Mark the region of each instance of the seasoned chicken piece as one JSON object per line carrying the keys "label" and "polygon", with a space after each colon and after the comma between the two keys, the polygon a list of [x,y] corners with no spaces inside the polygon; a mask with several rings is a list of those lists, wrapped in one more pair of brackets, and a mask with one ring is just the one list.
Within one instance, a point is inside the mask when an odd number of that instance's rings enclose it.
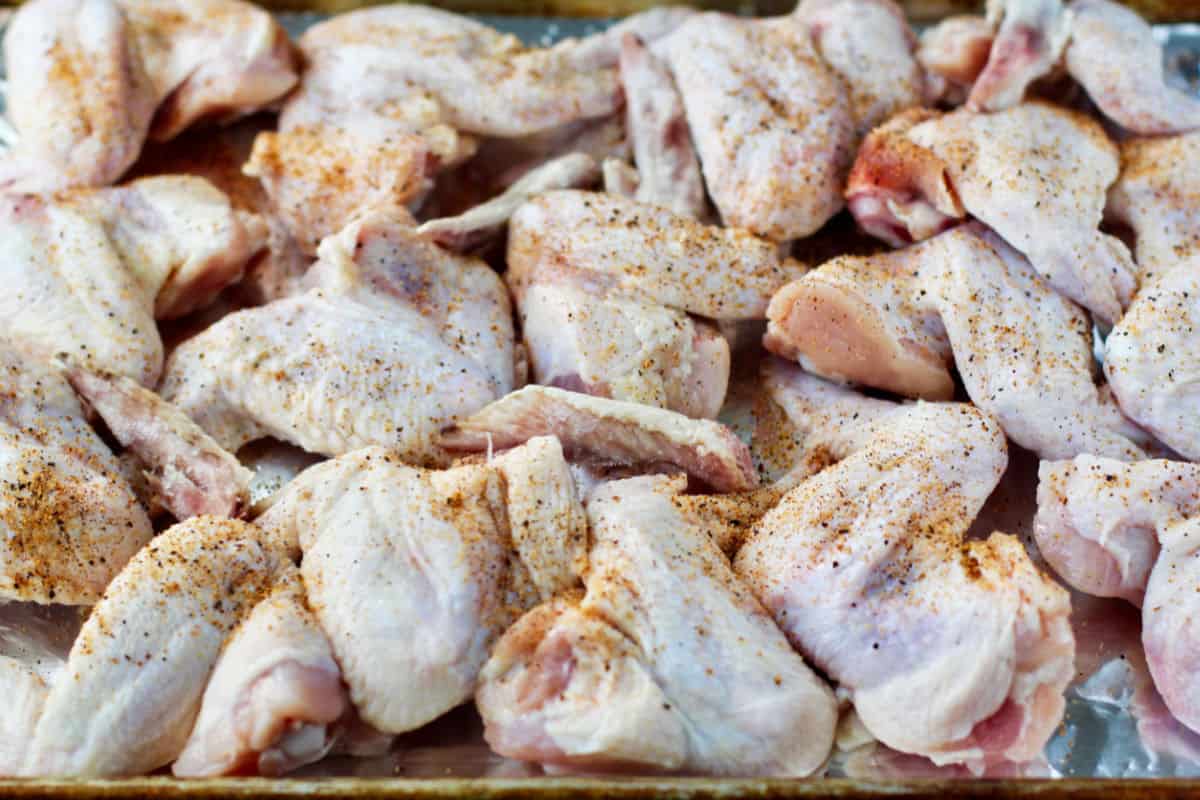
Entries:
{"label": "seasoned chicken piece", "polygon": [[627,135],[631,142],[638,178],[635,200],[663,206],[685,218],[704,219],[708,213],[706,190],[699,163],[691,139],[682,99],[669,70],[636,35],[629,33],[622,38],[619,64],[621,85],[625,95]]}
{"label": "seasoned chicken piece", "polygon": [[505,634],[485,668],[476,701],[485,722],[485,737],[496,752],[561,768],[619,770],[634,768],[739,775],[807,775],[823,764],[832,742],[837,710],[831,691],[812,673],[738,579],[704,530],[678,511],[672,501],[682,482],[664,477],[644,477],[606,483],[591,496],[587,509],[594,538],[585,594],[581,600],[566,599],[534,609]]}
{"label": "seasoned chicken piece", "polygon": [[550,443],[538,442],[523,454],[513,450],[499,469],[485,464],[464,465],[444,472],[428,472],[408,467],[382,448],[363,449],[313,467],[292,482],[259,523],[292,547],[297,543],[304,553],[301,569],[310,604],[329,638],[361,718],[383,732],[398,733],[417,728],[470,698],[493,641],[522,610],[522,601],[549,598],[539,593],[575,583],[576,550],[587,543],[579,525],[583,513],[570,485],[565,461]]}
{"label": "seasoned chicken piece", "polygon": [[839,257],[781,290],[772,301],[766,347],[825,377],[858,383],[914,397],[950,399],[954,387],[948,368],[951,351],[969,396],[976,405],[995,416],[1010,439],[1046,458],[1067,458],[1085,452],[1130,459],[1145,457],[1121,414],[1098,391],[1094,379],[1091,323],[1079,308],[1052,290],[1032,269],[1028,261],[989,230],[976,223],[946,232],[915,246],[870,257]]}
{"label": "seasoned chicken piece", "polygon": [[1195,347],[1196,328],[1200,323],[1200,257],[1200,252],[1172,268],[1140,292],[1128,311],[1106,339],[1104,370],[1112,391],[1124,413],[1167,445],[1188,459],[1200,459],[1200,422],[1194,412],[1200,397],[1200,356]]}
{"label": "seasoned chicken piece", "polygon": [[926,100],[939,101],[952,105],[961,105],[988,61],[994,36],[994,28],[983,16],[960,15],[947,18],[921,32],[917,60],[925,72]]}
{"label": "seasoned chicken piece", "polygon": [[1080,456],[1070,461],[1043,461],[1039,469],[1038,508],[1034,529],[1040,553],[1071,586],[1094,596],[1122,598],[1140,607],[1151,571],[1160,553],[1157,533],[1200,513],[1200,467],[1189,463],[1155,460],[1126,463],[1094,456]]}
{"label": "seasoned chicken piece", "polygon": [[642,465],[665,464],[679,468],[720,492],[739,491],[756,487],[757,479],[747,447],[724,425],[708,420],[694,420],[670,411],[541,386],[528,386],[496,401],[443,434],[441,444],[451,450],[474,452],[514,447],[536,436],[551,435],[558,437],[568,458],[589,458],[609,463]]}
{"label": "seasoned chicken piece", "polygon": [[730,373],[730,351],[727,341],[710,325],[674,309],[617,294],[594,294],[574,281],[537,283],[526,289],[519,302],[522,335],[529,354],[532,376],[537,383],[673,410],[695,418],[715,418],[724,401]]}
{"label": "seasoned chicken piece", "polygon": [[988,0],[988,21],[997,28],[986,65],[972,87],[967,103],[973,111],[998,111],[1010,108],[1021,102],[1030,84],[1051,72],[1059,62],[1072,32],[1072,13],[1065,10],[1061,0]]}
{"label": "seasoned chicken piece", "polygon": [[776,247],[744,230],[708,226],[660,207],[609,195],[576,191],[543,193],[518,209],[511,220],[507,258],[509,283],[519,302],[527,286],[541,282],[556,282],[579,277],[594,291],[619,291],[692,314],[720,320],[762,319],[771,294],[804,267],[795,261],[781,258]]}
{"label": "seasoned chicken piece", "polygon": [[261,114],[217,129],[206,127],[189,130],[167,142],[151,142],[128,174],[135,178],[166,175],[187,174],[204,178],[226,195],[235,209],[262,217],[267,227],[265,247],[258,257],[248,263],[242,280],[223,294],[237,305],[260,305],[294,292],[296,284],[313,260],[301,251],[297,243],[280,220],[275,219],[261,181],[242,172],[257,134],[274,127],[274,118]]}
{"label": "seasoned chicken piece", "polygon": [[87,605],[94,604],[116,574],[152,536],[151,522],[121,474],[116,459],[86,422],[79,401],[62,375],[33,359],[24,358],[9,342],[0,347],[0,370],[3,401],[0,405],[0,550],[0,600]]}
{"label": "seasoned chicken piece", "polygon": [[1121,174],[1109,190],[1106,215],[1130,227],[1136,236],[1135,252],[1141,286],[1146,287],[1179,264],[1187,262],[1200,253],[1200,217],[1194,212],[1200,203],[1200,132],[1171,137],[1151,138],[1130,138],[1121,143]]}
{"label": "seasoned chicken piece", "polygon": [[790,18],[749,20],[712,13],[695,16],[681,26],[662,46],[681,94],[710,196],[726,225],[745,229],[779,242],[813,234],[842,207],[841,191],[851,158],[854,121],[842,84],[816,53],[806,29]]}
{"label": "seasoned chicken piece", "polygon": [[197,516],[168,530],[144,547],[117,576],[89,616],[49,692],[28,749],[21,775],[89,777],[138,775],[173,762],[183,748],[200,707],[204,687],[227,635],[265,594],[280,563],[279,554],[261,541],[261,532],[243,522]]}
{"label": "seasoned chicken piece", "polygon": [[861,149],[847,188],[848,204],[863,229],[897,246],[932,235],[967,214],[981,220],[1027,257],[1055,289],[1092,312],[1102,324],[1112,326],[1128,304],[1136,288],[1135,269],[1129,253],[1117,239],[1098,232],[1107,189],[1118,177],[1118,152],[1097,123],[1082,115],[1040,102],[1028,102],[998,113],[982,114],[963,109],[943,115],[921,112],[899,117],[872,133]]}
{"label": "seasoned chicken piece", "polygon": [[796,260],[782,259],[774,246],[745,232],[705,225],[660,206],[611,195],[566,191],[543,194],[518,209],[510,225],[507,279],[516,299],[535,381],[620,400],[650,404],[698,417],[714,417],[723,404],[729,375],[729,346],[715,329],[687,314],[729,320],[762,317],[771,293],[803,268]]}
{"label": "seasoned chicken piece", "polygon": [[1197,669],[1194,600],[1198,577],[1195,572],[1200,501],[1200,471],[1195,464],[1158,460],[1130,464],[1082,456],[1072,461],[1044,462],[1039,470],[1038,509],[1035,531],[1040,548],[1048,560],[1069,584],[1083,591],[1104,596],[1122,597],[1142,607],[1142,639],[1150,672],[1166,706],[1174,716],[1194,731],[1200,731],[1200,686],[1196,681]]}
{"label": "seasoned chicken piece", "polygon": [[276,776],[321,759],[334,744],[335,724],[351,707],[328,641],[307,605],[299,571],[289,565],[281,572],[271,593],[258,603],[232,635],[220,654],[206,687],[196,722],[188,741],[172,768],[178,777],[202,777],[247,772]]}
{"label": "seasoned chicken piece", "polygon": [[128,378],[95,373],[79,368],[68,368],[65,374],[74,389],[103,420],[114,437],[144,465],[144,476],[150,490],[178,520],[200,515],[235,517],[247,510],[249,503],[249,486],[254,474],[239,463],[235,456],[224,450],[190,419],[157,395]]}
{"label": "seasoned chicken piece", "polygon": [[48,358],[63,352],[84,366],[131,377],[149,386],[157,380],[162,366],[162,346],[154,319],[179,315],[207,303],[224,287],[240,278],[244,265],[262,245],[265,231],[260,220],[232,209],[227,198],[204,180],[185,176],[142,179],[124,187],[74,193],[54,200],[11,196],[0,202],[0,278],[8,289],[0,298],[3,334],[30,352]]}
{"label": "seasoned chicken piece", "polygon": [[1076,0],[1072,4],[1071,40],[1065,52],[1065,62],[1070,75],[1082,85],[1103,114],[1130,132],[1146,135],[1172,134],[1200,128],[1200,100],[1169,85],[1164,75],[1162,46],[1150,26],[1134,11],[1119,3],[1106,0]]}
{"label": "seasoned chicken piece", "polygon": [[[963,763],[977,771],[1001,761],[1025,761],[1036,757],[1059,723],[1064,707],[1063,691],[1073,675],[1074,650],[1067,593],[1041,574],[1015,538],[997,532],[986,540],[965,541],[963,536],[1002,474],[1006,460],[1004,438],[992,419],[967,404],[921,404],[893,412],[867,436],[832,441],[831,453],[843,460],[799,485],[761,519],[735,560],[735,566],[801,653],[839,684],[869,732],[890,748],[931,758],[937,764]],[[835,392],[823,413],[836,413],[846,404]],[[811,392],[805,400],[821,409],[823,395]]]}
{"label": "seasoned chicken piece", "polygon": [[906,406],[890,401],[866,396],[849,388],[828,382],[778,358],[769,357],[763,362],[761,373],[765,394],[782,409],[800,437],[804,452],[820,454],[828,458],[862,449],[888,426],[892,417],[904,414]]}
{"label": "seasoned chicken piece", "polygon": [[926,91],[923,71],[915,56],[916,38],[907,23],[903,10],[891,0],[801,0],[793,15],[798,22],[807,28],[821,57],[846,84],[850,92],[850,108],[855,127],[855,137],[859,142],[872,129],[896,113],[923,104]]}
{"label": "seasoned chicken piece", "polygon": [[308,66],[299,90],[291,96],[281,115],[279,133],[262,133],[246,169],[262,179],[276,209],[305,248],[312,252],[321,238],[344,227],[360,209],[418,204],[437,172],[462,162],[475,151],[474,135],[521,137],[553,130],[575,122],[610,115],[619,108],[620,92],[616,72],[621,32],[633,31],[652,41],[673,30],[690,11],[670,8],[656,9],[634,16],[604,34],[584,40],[569,40],[547,49],[525,49],[517,39],[463,16],[424,6],[396,4],[339,15],[308,30],[300,41]]}
{"label": "seasoned chicken piece", "polygon": [[322,244],[321,259],[308,273],[315,287],[300,295],[230,314],[174,351],[165,371],[160,394],[192,418],[225,449],[233,451],[250,441],[269,435],[316,453],[336,455],[372,444],[386,445],[413,462],[445,463],[435,438],[441,428],[472,413],[513,388],[515,362],[511,310],[502,282],[484,262],[450,254],[417,234],[404,217],[373,212]]}
{"label": "seasoned chicken piece", "polygon": [[429,237],[443,247],[458,252],[465,252],[477,249],[493,240],[504,228],[515,211],[532,197],[540,193],[560,189],[585,188],[596,182],[600,174],[598,165],[592,157],[584,153],[572,153],[549,161],[527,173],[500,195],[472,208],[457,216],[431,220],[420,225],[417,232]]}
{"label": "seasoned chicken piece", "polygon": [[138,49],[129,19],[115,0],[41,0],[25,4],[9,23],[4,40],[5,70],[10,82],[5,93],[5,113],[16,139],[0,161],[0,186],[18,192],[54,191],[75,186],[98,186],[112,183],[135,161],[148,132],[159,98]]}
{"label": "seasoned chicken piece", "polygon": [[921,282],[922,267],[946,258],[944,237],[955,235],[953,231],[903,249],[865,257],[841,256],[778,290],[767,310],[768,326],[763,342],[768,351],[799,362],[806,370],[832,380],[863,384],[907,396],[941,400],[951,400],[955,386],[950,371],[951,347],[937,309],[928,301]]}
{"label": "seasoned chicken piece", "polygon": [[487,463],[504,478],[508,522],[515,561],[510,558],[510,569],[527,573],[530,586],[540,599],[550,598],[577,588],[587,570],[589,537],[588,522],[577,491],[576,484],[560,442],[555,437],[535,437],[518,447],[491,458]]}
{"label": "seasoned chicken piece", "polygon": [[8,84],[6,108],[17,141],[0,163],[0,184],[9,191],[38,192],[111,184],[135,161],[147,136],[169,139],[200,118],[228,118],[260,109],[285,94],[297,80],[290,47],[282,27],[266,12],[240,0],[39,0],[23,5],[9,25],[4,44]]}

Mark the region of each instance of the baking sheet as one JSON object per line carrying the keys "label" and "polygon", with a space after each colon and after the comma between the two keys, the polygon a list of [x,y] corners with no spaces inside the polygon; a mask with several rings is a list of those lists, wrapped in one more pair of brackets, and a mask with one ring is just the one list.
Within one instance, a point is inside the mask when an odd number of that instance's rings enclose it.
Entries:
{"label": "baking sheet", "polygon": [[[1065,720],[1046,748],[1044,762],[990,777],[1132,778],[1200,776],[1200,738],[1171,719],[1150,683],[1140,648],[1140,614],[1128,604],[1073,595],[1075,631],[1079,640],[1078,678],[1068,691]],[[378,784],[381,794],[397,794],[399,786],[392,781],[329,781],[338,778],[380,779],[385,778],[433,779],[446,789],[481,795],[509,796],[530,784],[510,781],[541,776],[539,767],[499,757],[486,748],[479,718],[469,705],[456,710],[423,729],[400,738],[390,754],[375,758],[332,758],[294,773],[290,782],[253,782],[254,793],[332,793],[363,794],[368,787]],[[914,778],[965,778],[958,768],[940,769],[921,759],[905,756],[847,735],[828,766],[827,777],[890,781]],[[1033,549],[1031,532],[1037,464],[1031,454],[1013,452],[1008,473],[984,510],[974,532],[984,535],[998,528],[1019,536]],[[747,789],[773,795],[789,784],[765,781],[738,783],[729,780],[599,784],[542,777],[534,784],[557,795],[577,789],[643,796],[677,792],[709,796],[736,795]],[[603,29],[612,21],[476,15],[480,19],[533,45],[547,45],[566,37],[587,35]],[[1168,71],[1176,85],[1200,94],[1200,25],[1155,26],[1165,46]],[[170,793],[168,782],[68,784],[41,782],[25,784],[21,793],[88,796],[122,793],[122,786],[134,793]],[[749,436],[753,358],[739,361],[747,371],[732,392],[727,417]],[[323,17],[315,13],[281,13],[287,29],[295,36]],[[845,796],[875,794],[870,785],[835,780],[828,783],[829,790]],[[246,784],[206,781],[196,784],[217,797]],[[6,629],[0,612],[0,652],[18,645],[19,633]],[[422,782],[403,784],[417,796],[442,795],[442,791]],[[1089,794],[1088,784],[1065,783],[1073,797]],[[475,785],[444,779],[491,779]],[[0,792],[12,794],[15,785],[0,782]],[[804,790],[791,783],[794,793],[811,794],[812,786]],[[1162,788],[1172,794],[1178,785],[1163,783]]]}

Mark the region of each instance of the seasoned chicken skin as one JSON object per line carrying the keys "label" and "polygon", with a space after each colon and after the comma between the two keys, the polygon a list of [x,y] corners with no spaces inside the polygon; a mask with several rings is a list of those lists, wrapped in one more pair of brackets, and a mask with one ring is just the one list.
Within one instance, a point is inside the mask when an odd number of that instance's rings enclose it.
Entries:
{"label": "seasoned chicken skin", "polygon": [[1044,462],[1039,470],[1038,509],[1034,530],[1044,556],[1070,585],[1094,595],[1125,598],[1142,608],[1142,639],[1151,676],[1169,711],[1191,730],[1200,732],[1200,684],[1197,680],[1195,609],[1198,519],[1200,510],[1200,470],[1196,464],[1157,460],[1128,463],[1082,456],[1070,461]]}
{"label": "seasoned chicken skin", "polygon": [[[969,405],[919,403],[886,415],[885,424],[868,424],[867,435],[829,439],[830,453],[841,461],[797,486],[760,520],[735,559],[735,568],[801,652],[842,687],[870,733],[890,748],[927,757],[938,763],[964,763],[978,771],[992,763],[1034,759],[1058,725],[1065,705],[1062,692],[1073,675],[1074,647],[1066,592],[1040,573],[1016,538],[997,533],[982,541],[964,541],[964,534],[999,479],[1007,463],[1004,438],[994,420]],[[834,413],[848,405],[836,391],[811,392],[811,380],[794,368],[772,361],[773,368],[794,371],[793,390],[807,395],[807,405]]]}
{"label": "seasoned chicken skin", "polygon": [[770,322],[764,343],[769,350],[794,359],[821,376],[858,383],[914,397],[949,399],[954,391],[949,366],[951,352],[968,394],[976,405],[995,416],[1010,439],[1046,458],[1067,458],[1085,452],[1128,459],[1143,458],[1143,451],[1128,434],[1128,422],[1094,383],[1091,323],[1081,309],[1052,290],[1021,255],[984,226],[973,222],[904,249],[867,257],[839,257],[777,292],[768,313]]}
{"label": "seasoned chicken skin", "polygon": [[373,212],[322,244],[320,261],[308,272],[314,287],[307,292],[228,315],[172,352],[161,387],[162,396],[185,412],[224,448],[233,451],[249,441],[270,435],[317,453],[337,455],[373,444],[385,444],[416,463],[440,463],[446,460],[434,440],[439,429],[476,411],[513,388],[515,363],[511,308],[501,280],[480,260],[449,254],[415,232],[406,216]]}
{"label": "seasoned chicken skin", "polygon": [[1106,339],[1104,370],[1113,393],[1124,413],[1174,450],[1189,459],[1200,458],[1200,422],[1194,413],[1200,400],[1200,355],[1195,346],[1197,326],[1200,322],[1200,253],[1175,266],[1141,291],[1125,315]]}
{"label": "seasoned chicken skin", "polygon": [[1135,251],[1140,283],[1144,288],[1179,264],[1187,263],[1200,253],[1200,216],[1194,212],[1200,203],[1200,132],[1170,137],[1130,138],[1121,143],[1121,171],[1118,179],[1109,190],[1105,215],[1131,227],[1136,239]]}
{"label": "seasoned chicken skin", "polygon": [[518,209],[510,224],[506,277],[516,299],[535,381],[616,399],[654,405],[698,417],[714,417],[724,402],[729,372],[729,345],[712,327],[688,314],[715,319],[761,319],[772,292],[803,269],[797,261],[781,258],[773,245],[745,231],[707,225],[658,205],[611,195],[572,191],[543,193]]}
{"label": "seasoned chicken skin", "polygon": [[293,481],[258,522],[290,548],[303,551],[301,571],[310,606],[328,637],[357,711],[365,721],[383,732],[398,733],[416,729],[470,698],[493,641],[524,608],[576,585],[580,547],[586,546],[586,528],[561,449],[549,439],[504,454],[502,465],[472,464],[434,472],[410,468],[381,447],[366,448],[310,468]]}
{"label": "seasoned chicken skin", "polygon": [[22,355],[10,342],[0,346],[0,533],[0,600],[81,605],[93,605],[125,564],[153,536],[150,520],[121,474],[117,460],[85,420],[83,408],[63,376],[48,365]]}
{"label": "seasoned chicken skin", "polygon": [[335,742],[335,723],[349,711],[349,700],[329,643],[308,606],[298,569],[288,564],[279,574],[272,591],[255,606],[228,639],[208,681],[194,728],[172,769],[177,777],[204,777],[248,771],[266,775],[279,775],[322,758]]}
{"label": "seasoned chicken skin", "polygon": [[808,30],[821,57],[846,84],[850,93],[850,108],[855,125],[856,140],[860,141],[872,129],[896,113],[923,104],[926,93],[924,72],[915,55],[916,39],[905,18],[903,10],[891,0],[801,0],[793,14],[794,18]]}
{"label": "seasoned chicken skin", "polygon": [[262,532],[243,522],[197,516],[166,531],[140,551],[109,586],[83,626],[64,667],[58,672],[32,735],[20,776],[115,777],[147,773],[172,762],[183,748],[198,713],[207,680],[227,635],[266,593],[280,564],[280,553],[262,540]]}
{"label": "seasoned chicken skin", "polygon": [[122,187],[73,193],[57,199],[9,196],[0,201],[0,277],[7,289],[0,298],[1,331],[28,351],[48,358],[62,353],[86,367],[116,373],[153,386],[162,369],[162,345],[154,319],[177,316],[207,304],[223,287],[239,279],[248,260],[262,247],[266,231],[259,218],[233,210],[227,197],[202,179],[185,176],[146,178]]}
{"label": "seasoned chicken skin", "polygon": [[832,693],[789,646],[780,631],[737,578],[704,529],[684,516],[671,501],[683,484],[667,477],[642,477],[606,483],[592,494],[587,507],[593,540],[584,597],[562,599],[532,610],[505,634],[485,668],[476,698],[489,744],[499,753],[566,769],[696,771],[717,774],[807,775],[823,764],[831,745],[837,715]]}
{"label": "seasoned chicken skin", "polygon": [[1104,326],[1116,323],[1136,289],[1136,269],[1122,242],[1098,231],[1108,188],[1118,178],[1118,151],[1098,123],[1080,114],[1039,102],[1030,102],[989,115],[962,109],[946,114],[915,112],[895,118],[871,134],[858,155],[847,190],[848,204],[862,228],[897,246],[933,235],[968,214],[983,222],[1023,254],[1056,290],[1088,309]]}
{"label": "seasoned chicken skin", "polygon": [[757,21],[709,12],[689,19],[661,45],[680,91],[708,191],[724,223],[780,242],[813,234],[842,207],[841,190],[852,155],[853,117],[840,80],[818,56],[807,29],[789,16]]}
{"label": "seasoned chicken skin", "polygon": [[284,95],[297,80],[291,48],[283,28],[266,12],[240,0],[37,0],[21,6],[8,27],[3,46],[8,83],[6,110],[17,140],[0,161],[0,185],[12,192],[43,192],[83,186],[102,186],[115,182],[137,158],[147,137],[168,140],[199,119],[233,117],[260,109]]}

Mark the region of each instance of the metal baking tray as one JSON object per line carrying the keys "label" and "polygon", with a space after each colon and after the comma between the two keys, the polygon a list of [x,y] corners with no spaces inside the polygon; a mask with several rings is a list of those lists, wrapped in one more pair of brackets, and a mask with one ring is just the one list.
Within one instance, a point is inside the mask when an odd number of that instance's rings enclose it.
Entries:
{"label": "metal baking tray", "polygon": [[[800,798],[939,797],[978,797],[1161,798],[1200,794],[1200,738],[1170,718],[1150,683],[1141,655],[1138,612],[1125,603],[1073,595],[1074,621],[1079,642],[1078,675],[1068,691],[1066,717],[1045,750],[1045,763],[1034,765],[1022,774],[979,779],[869,744],[835,752],[823,777],[806,779],[603,776],[546,776],[535,766],[496,756],[483,742],[481,722],[471,706],[461,707],[421,730],[401,737],[389,755],[373,758],[330,758],[281,779],[235,778],[182,781],[162,776],[113,781],[0,780],[0,797],[86,799],[128,797],[185,798],[430,798],[473,797],[501,800],[512,798],[667,798],[796,797]],[[1009,470],[980,518],[1030,542],[1038,462],[1033,456],[1019,451],[1011,453]],[[600,31],[613,20],[476,14],[476,18],[539,46]],[[1156,25],[1165,47],[1168,71],[1177,85],[1200,95],[1200,24]],[[756,367],[751,357],[733,386],[724,418],[745,435],[750,386]],[[282,12],[279,16],[293,36],[329,15],[319,12]],[[1189,8],[1200,19],[1199,3],[1159,3],[1160,7]]]}

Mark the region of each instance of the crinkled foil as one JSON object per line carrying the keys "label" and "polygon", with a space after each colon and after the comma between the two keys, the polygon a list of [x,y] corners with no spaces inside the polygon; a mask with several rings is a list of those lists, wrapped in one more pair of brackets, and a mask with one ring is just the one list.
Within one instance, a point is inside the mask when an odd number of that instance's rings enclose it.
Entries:
{"label": "crinkled foil", "polygon": [[[1200,736],[1179,725],[1167,712],[1150,679],[1140,645],[1140,613],[1127,603],[1072,595],[1078,650],[1078,677],[1069,690],[1063,724],[1047,746],[1044,761],[988,775],[995,778],[1044,777],[1200,777]],[[482,724],[470,705],[456,710],[418,732],[401,737],[390,755],[370,759],[334,758],[302,769],[292,777],[517,778],[541,774],[539,768],[493,755],[482,739]],[[839,735],[839,747],[826,770],[829,776],[875,779],[967,776],[960,769],[938,768],[924,760],[896,753],[874,743],[848,712]],[[972,532],[983,536],[998,529],[1020,536],[1034,552],[1031,531],[1035,502],[1037,461],[1029,453],[1013,452],[1008,472]],[[61,648],[79,624],[77,615],[36,612],[32,629],[22,630],[16,620],[29,620],[30,609],[0,604],[0,653],[21,652],[52,640]],[[1165,45],[1167,73],[1177,86],[1200,94],[1200,25],[1169,25],[1154,28]],[[478,18],[533,45],[547,45],[569,36],[582,36],[605,28],[607,21],[483,16]],[[748,437],[752,435],[753,368],[731,390],[731,404],[722,417]],[[282,14],[285,25],[294,36],[322,18],[312,14]]]}

